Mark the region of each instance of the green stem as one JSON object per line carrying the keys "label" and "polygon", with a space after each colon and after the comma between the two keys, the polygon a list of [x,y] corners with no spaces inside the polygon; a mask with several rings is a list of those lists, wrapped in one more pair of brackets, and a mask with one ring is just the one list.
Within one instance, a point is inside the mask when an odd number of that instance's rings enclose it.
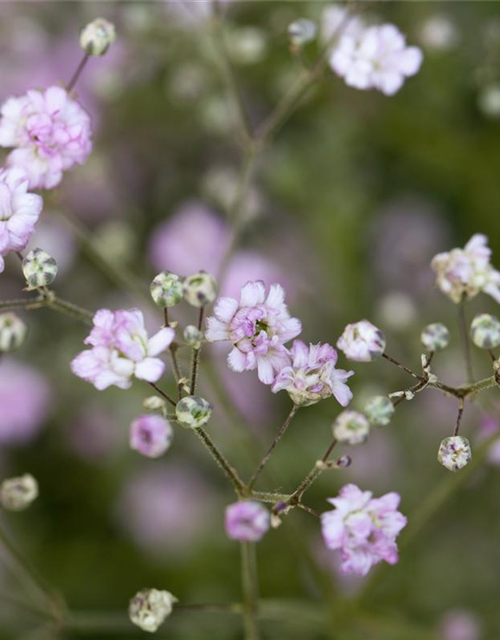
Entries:
{"label": "green stem", "polygon": [[239,477],[236,470],[230,464],[206,431],[203,427],[197,427],[193,430],[207,449],[212,457],[231,482],[238,496],[241,497],[245,494],[245,488],[244,484]]}
{"label": "green stem", "polygon": [[[302,497],[305,493],[322,473],[324,469],[321,465],[316,464],[299,486],[293,493],[287,501],[289,505],[299,505]],[[338,442],[336,438],[333,439],[320,461],[322,463],[326,463]]]}
{"label": "green stem", "polygon": [[258,589],[257,567],[255,553],[255,543],[245,542],[241,542],[241,557],[242,585],[244,604],[244,611],[243,616],[244,620],[245,640],[259,640],[260,636],[257,619],[259,598]]}
{"label": "green stem", "polygon": [[[196,390],[197,378],[199,363],[201,347],[193,349],[192,367],[191,374],[190,395],[194,395]],[[204,314],[204,306],[200,307],[197,329],[201,332],[202,330]]]}
{"label": "green stem", "polygon": [[467,380],[469,384],[473,382],[474,378],[471,355],[470,342],[469,338],[465,308],[465,300],[458,305],[459,327],[463,354]]}

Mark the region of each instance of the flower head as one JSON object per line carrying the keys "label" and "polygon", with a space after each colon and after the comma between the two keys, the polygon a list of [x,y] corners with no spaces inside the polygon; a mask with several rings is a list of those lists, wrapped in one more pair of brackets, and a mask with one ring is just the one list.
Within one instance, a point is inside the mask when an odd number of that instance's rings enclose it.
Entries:
{"label": "flower head", "polygon": [[130,431],[130,447],[145,456],[151,458],[157,458],[163,455],[169,448],[173,438],[173,431],[169,422],[161,416],[153,414],[140,415],[132,424]]}
{"label": "flower head", "polygon": [[436,273],[436,283],[440,290],[445,294],[455,303],[459,303],[466,299],[471,299],[481,292],[487,293],[500,303],[500,273],[490,264],[491,250],[487,245],[488,240],[486,236],[481,234],[475,234],[468,242],[463,249],[456,248],[451,251],[438,254],[434,257],[431,263],[432,268]]}
{"label": "flower head", "polygon": [[220,298],[217,302],[214,311],[215,316],[207,319],[206,339],[210,342],[229,340],[234,346],[228,357],[229,367],[234,371],[253,370],[257,368],[259,379],[266,384],[271,384],[274,380],[274,374],[289,364],[289,356],[284,344],[298,335],[301,331],[301,324],[299,320],[291,317],[284,301],[285,292],[279,284],[272,284],[266,297],[265,283],[259,281],[246,283],[241,290],[240,301],[227,297]]}
{"label": "flower head", "polygon": [[72,99],[63,87],[53,86],[44,91],[30,90],[24,96],[10,98],[1,106],[0,133],[0,146],[16,148],[9,154],[7,161],[10,166],[22,167],[28,175],[30,188],[51,189],[61,181],[63,172],[85,162],[92,149],[91,136],[90,117],[76,101]]}
{"label": "flower head", "polygon": [[29,252],[27,256],[23,259],[22,266],[23,273],[29,289],[36,289],[40,287],[44,287],[50,285],[56,278],[58,271],[57,263],[53,257],[45,251],[39,248],[36,248]]}
{"label": "flower head", "polygon": [[38,497],[39,489],[37,480],[30,474],[24,474],[24,476],[5,479],[0,486],[0,503],[6,510],[15,511],[21,511],[29,507],[34,500]]}
{"label": "flower head", "polygon": [[421,333],[421,342],[424,347],[425,348],[430,351],[436,351],[441,350],[447,347],[449,343],[450,337],[449,331],[445,325],[441,323],[433,323],[426,326]]}
{"label": "flower head", "polygon": [[490,350],[499,346],[500,344],[500,322],[498,318],[489,314],[479,314],[472,320],[470,331],[471,338],[475,345],[481,348]]}
{"label": "flower head", "polygon": [[20,347],[25,341],[27,333],[27,327],[23,320],[14,313],[10,312],[0,314],[0,353],[5,353],[10,352]]}
{"label": "flower head", "polygon": [[468,464],[472,457],[471,447],[468,439],[461,436],[451,436],[442,440],[438,452],[438,461],[449,470],[455,472],[460,470]]}
{"label": "flower head", "polygon": [[333,432],[334,436],[338,441],[352,445],[361,444],[367,440],[370,430],[370,424],[366,417],[361,412],[347,410],[342,412],[336,419],[333,425]]}
{"label": "flower head", "polygon": [[347,406],[352,398],[352,393],[345,381],[355,372],[336,369],[337,352],[330,344],[310,344],[309,348],[303,341],[295,340],[291,348],[291,355],[289,363],[279,371],[272,387],[273,394],[283,389],[288,392],[295,405],[304,406],[310,405],[333,395],[342,406]]}
{"label": "flower head", "polygon": [[380,330],[367,320],[363,320],[356,323],[347,325],[342,335],[338,340],[336,346],[345,354],[348,359],[356,361],[369,362],[379,357],[384,353],[386,344],[384,335]]}
{"label": "flower head", "polygon": [[4,257],[11,252],[22,251],[27,245],[35,230],[35,226],[42,210],[43,202],[39,195],[28,193],[28,177],[23,169],[13,168],[0,171],[0,274],[4,269]]}
{"label": "flower head", "polygon": [[226,508],[225,519],[225,527],[228,537],[234,540],[253,542],[260,541],[270,527],[270,515],[268,510],[260,503],[256,501],[249,500],[233,503]]}
{"label": "flower head", "polygon": [[398,553],[396,541],[397,536],[407,523],[407,519],[397,510],[400,502],[400,496],[396,493],[389,493],[377,499],[373,498],[371,492],[363,492],[353,483],[342,488],[337,498],[327,500],[336,508],[321,515],[323,537],[327,548],[341,551],[342,560],[341,569],[344,574],[366,575],[372,566],[382,561],[394,564],[398,561]]}
{"label": "flower head", "polygon": [[181,426],[188,428],[197,428],[202,426],[210,420],[213,409],[213,405],[203,398],[196,396],[187,396],[178,402],[176,406],[176,416]]}
{"label": "flower head", "polygon": [[375,426],[384,426],[390,423],[395,411],[393,402],[386,396],[373,396],[365,403],[364,412],[370,423]]}
{"label": "flower head", "polygon": [[153,589],[143,589],[136,594],[130,601],[129,606],[129,615],[131,622],[140,628],[145,631],[154,633],[172,612],[173,606],[179,600],[168,591]]}
{"label": "flower head", "polygon": [[174,338],[174,331],[171,327],[162,329],[152,337],[148,339],[142,312],[137,309],[113,311],[102,309],[93,316],[94,327],[85,341],[92,348],[79,354],[70,364],[74,374],[93,384],[99,390],[103,390],[112,385],[125,389],[130,388],[133,377],[155,383],[163,374],[165,365],[157,356],[168,348]]}

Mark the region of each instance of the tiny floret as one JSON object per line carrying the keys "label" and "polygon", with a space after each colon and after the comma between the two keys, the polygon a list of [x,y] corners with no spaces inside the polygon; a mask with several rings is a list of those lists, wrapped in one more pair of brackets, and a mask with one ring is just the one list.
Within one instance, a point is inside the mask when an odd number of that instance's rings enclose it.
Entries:
{"label": "tiny floret", "polygon": [[299,49],[315,39],[317,34],[317,25],[312,20],[301,18],[290,23],[287,30],[290,42],[293,48]]}
{"label": "tiny floret", "polygon": [[478,314],[473,320],[471,324],[470,334],[473,342],[478,347],[484,349],[494,349],[500,345],[500,321],[496,317],[489,314]]}
{"label": "tiny floret", "polygon": [[338,340],[336,345],[345,355],[350,360],[365,362],[370,362],[382,356],[385,350],[386,342],[383,333],[375,326],[367,320],[363,320],[356,323],[347,325],[342,335]]}
{"label": "tiny floret", "polygon": [[155,396],[150,396],[144,399],[143,404],[144,409],[148,411],[163,411],[166,407],[166,401],[158,396],[154,395]]}
{"label": "tiny floret", "polygon": [[153,279],[150,288],[151,295],[154,301],[159,307],[166,308],[172,307],[178,304],[183,299],[183,281],[181,277],[167,270],[164,270]]}
{"label": "tiny floret", "polygon": [[28,290],[36,289],[40,287],[44,287],[50,285],[56,278],[58,271],[57,263],[52,256],[40,248],[36,248],[28,253],[28,255],[23,259],[22,266],[23,273],[28,285]]}
{"label": "tiny floret", "polygon": [[38,482],[31,474],[25,474],[19,477],[9,478],[3,481],[0,486],[0,503],[6,510],[15,511],[22,511],[29,507],[39,494]]}
{"label": "tiny floret", "polygon": [[179,401],[176,406],[176,413],[177,419],[181,425],[187,428],[197,428],[202,426],[209,421],[212,413],[213,405],[203,398],[195,396],[188,396]]}
{"label": "tiny floret", "polygon": [[234,503],[228,506],[225,513],[225,527],[228,537],[234,540],[252,542],[257,542],[261,540],[270,527],[270,514],[267,508],[257,501],[248,500]]}
{"label": "tiny floret", "polygon": [[172,612],[173,606],[178,600],[174,595],[167,591],[154,589],[143,589],[136,594],[130,601],[129,606],[129,617],[132,623],[136,625],[144,631],[152,633],[156,632]]}
{"label": "tiny floret", "polygon": [[386,426],[391,420],[394,414],[395,410],[393,402],[386,396],[374,396],[367,401],[364,408],[364,412],[372,426]]}
{"label": "tiny floret", "polygon": [[468,439],[461,436],[452,436],[443,439],[440,445],[437,458],[440,463],[450,471],[459,471],[469,463],[472,457],[471,447]]}
{"label": "tiny floret", "polygon": [[202,307],[212,303],[216,298],[218,290],[217,282],[213,276],[204,271],[200,271],[185,278],[183,285],[183,289],[184,299],[191,305],[195,307]]}
{"label": "tiny floret", "polygon": [[157,458],[163,455],[167,451],[171,444],[173,437],[173,429],[167,420],[158,415],[149,414],[139,416],[131,425],[130,434],[130,447],[146,457],[153,458]]}
{"label": "tiny floret", "polygon": [[194,325],[189,325],[185,327],[183,334],[184,340],[186,344],[195,349],[200,349],[202,343],[203,337],[203,333]]}
{"label": "tiny floret", "polygon": [[7,353],[15,350],[23,344],[26,338],[27,332],[27,327],[23,320],[14,313],[10,312],[0,314],[0,353]]}
{"label": "tiny floret", "polygon": [[334,437],[340,442],[352,445],[361,444],[367,440],[370,430],[370,424],[365,416],[359,412],[348,410],[339,414],[334,423],[332,428]]}
{"label": "tiny floret", "polygon": [[446,326],[441,323],[433,323],[426,326],[421,333],[421,342],[425,349],[432,352],[442,350],[448,346],[450,339],[450,335]]}
{"label": "tiny floret", "polygon": [[104,18],[97,18],[85,26],[80,33],[80,45],[87,55],[94,56],[101,56],[105,54],[116,39],[115,25]]}

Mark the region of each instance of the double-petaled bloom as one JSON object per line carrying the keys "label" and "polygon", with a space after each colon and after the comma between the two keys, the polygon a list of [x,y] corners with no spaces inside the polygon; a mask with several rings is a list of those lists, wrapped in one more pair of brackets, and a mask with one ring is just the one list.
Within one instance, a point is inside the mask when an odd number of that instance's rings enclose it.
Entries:
{"label": "double-petaled bloom", "polygon": [[382,332],[374,325],[365,319],[346,326],[341,336],[336,343],[337,348],[341,350],[347,358],[354,361],[369,362],[374,360],[383,355],[386,344],[385,338]]}
{"label": "double-petaled bloom", "polygon": [[275,393],[281,390],[286,390],[295,404],[299,406],[308,406],[333,395],[342,406],[347,406],[352,398],[352,393],[346,383],[347,379],[355,373],[351,371],[347,371],[335,368],[337,360],[337,352],[330,344],[307,345],[299,340],[295,340],[290,350],[289,361],[278,373],[271,389]]}
{"label": "double-petaled bloom", "polygon": [[165,364],[157,356],[166,350],[173,341],[175,333],[172,328],[163,328],[149,339],[145,326],[142,312],[137,309],[112,311],[103,308],[94,315],[94,327],[84,342],[92,348],[81,353],[70,363],[74,374],[91,383],[99,390],[103,390],[113,385],[126,390],[131,386],[133,377],[150,382],[157,382],[164,372]]}
{"label": "double-petaled bloom", "polygon": [[61,182],[63,172],[85,162],[92,149],[90,117],[84,109],[61,87],[53,86],[44,91],[30,90],[23,96],[10,98],[3,103],[0,112],[0,147],[14,148],[6,160],[10,166],[22,167],[28,175],[30,188],[51,189]]}
{"label": "double-petaled bloom", "polygon": [[242,288],[239,301],[228,297],[219,298],[214,309],[214,316],[207,319],[206,339],[211,342],[220,341],[231,341],[233,348],[228,357],[228,364],[231,369],[238,372],[257,369],[259,378],[265,385],[274,382],[275,374],[289,363],[288,351],[284,345],[301,333],[301,324],[299,320],[290,316],[285,301],[285,292],[279,284],[272,284],[267,295],[263,281],[247,282]]}

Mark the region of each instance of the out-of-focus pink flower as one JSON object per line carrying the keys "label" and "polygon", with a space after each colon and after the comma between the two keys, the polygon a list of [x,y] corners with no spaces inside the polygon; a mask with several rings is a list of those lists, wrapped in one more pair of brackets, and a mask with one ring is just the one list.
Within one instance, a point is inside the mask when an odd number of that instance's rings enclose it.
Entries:
{"label": "out-of-focus pink flower", "polygon": [[301,332],[301,324],[299,320],[291,317],[284,301],[285,293],[279,284],[272,284],[266,297],[265,283],[258,281],[245,284],[241,291],[240,300],[227,297],[219,298],[214,309],[215,316],[207,319],[206,339],[211,342],[230,340],[234,347],[228,357],[229,367],[234,371],[253,370],[257,368],[259,379],[266,384],[272,384],[275,373],[288,363],[287,350],[283,345]]}
{"label": "out-of-focus pink flower", "polygon": [[168,449],[173,438],[173,430],[169,422],[161,416],[153,414],[146,414],[140,416],[132,422],[130,433],[130,447],[143,455],[150,458],[157,458],[163,455]]}
{"label": "out-of-focus pink flower", "polygon": [[67,434],[68,442],[71,450],[86,461],[98,464],[107,462],[111,458],[123,454],[128,448],[127,435],[123,427],[125,420],[118,416],[115,408],[111,411],[107,411],[100,405],[90,405],[86,403],[84,408],[71,420]]}
{"label": "out-of-focus pink flower", "polygon": [[174,338],[175,332],[170,328],[162,329],[152,337],[148,338],[142,313],[139,309],[112,311],[102,308],[94,315],[94,328],[84,342],[93,348],[80,353],[72,362],[71,367],[74,374],[93,384],[99,390],[103,390],[113,385],[126,390],[131,386],[133,377],[155,383],[163,374],[165,365],[157,356],[168,348]]}
{"label": "out-of-focus pink flower", "polygon": [[225,514],[225,529],[228,537],[234,540],[252,542],[260,541],[270,527],[270,514],[263,504],[256,501],[249,500],[247,501],[240,501],[227,506]]}
{"label": "out-of-focus pink flower", "polygon": [[21,444],[31,441],[41,428],[49,413],[51,394],[50,386],[42,375],[33,368],[13,359],[4,358],[0,363],[0,444]]}
{"label": "out-of-focus pink flower", "polygon": [[488,239],[484,234],[475,234],[468,242],[463,249],[457,248],[452,251],[438,254],[433,259],[431,265],[437,276],[436,283],[440,290],[444,293],[455,303],[460,303],[464,298],[471,299],[481,292],[486,293],[494,298],[496,302],[500,302],[500,273],[490,264],[491,250],[487,245]]}
{"label": "out-of-focus pink flower", "polygon": [[457,609],[449,611],[442,617],[440,624],[440,638],[443,640],[480,640],[481,628],[479,618],[469,611]]}
{"label": "out-of-focus pink flower", "polygon": [[0,171],[0,274],[4,269],[4,256],[13,251],[20,251],[24,249],[35,230],[35,226],[39,218],[43,205],[42,199],[39,195],[28,193],[28,177],[22,169],[14,168]]}
{"label": "out-of-focus pink flower", "polygon": [[[497,419],[492,416],[492,415],[486,414],[481,418],[480,424],[480,428],[477,441],[482,442],[500,431],[500,425]],[[488,462],[494,466],[500,466],[500,438],[490,446],[487,457]]]}
{"label": "out-of-focus pink flower", "polygon": [[363,320],[356,323],[347,325],[342,335],[338,340],[336,346],[342,351],[348,359],[356,361],[367,362],[371,361],[379,357],[384,353],[385,347],[385,339],[381,331],[375,326],[367,320]]}
{"label": "out-of-focus pink flower", "polygon": [[30,90],[23,96],[16,98],[10,98],[1,106],[0,133],[0,146],[16,148],[9,155],[7,161],[10,166],[22,167],[28,175],[30,187],[51,189],[61,181],[63,172],[85,162],[92,149],[90,117],[76,101],[72,99],[62,87],[53,86],[44,91]]}
{"label": "out-of-focus pink flower", "polygon": [[330,64],[335,73],[344,78],[347,85],[363,90],[376,89],[387,95],[393,95],[401,88],[406,77],[416,75],[421,65],[423,57],[421,50],[417,47],[407,47],[403,34],[393,24],[385,24],[380,26],[369,27],[357,33],[351,33],[347,32],[341,36],[339,43],[335,47],[331,55]]}
{"label": "out-of-focus pink flower", "polygon": [[330,344],[310,344],[309,348],[303,341],[295,340],[291,348],[291,358],[289,363],[279,371],[273,384],[272,391],[276,393],[281,390],[286,390],[295,404],[305,406],[310,405],[333,395],[342,406],[347,406],[352,398],[352,393],[346,383],[347,379],[352,376],[355,372],[336,369],[337,352]]}
{"label": "out-of-focus pink flower", "polygon": [[341,569],[343,573],[363,576],[367,574],[372,566],[382,561],[394,564],[398,562],[397,536],[407,523],[407,519],[397,510],[401,497],[396,493],[389,493],[375,500],[370,491],[362,492],[354,483],[342,487],[339,497],[327,500],[335,506],[335,510],[323,513],[321,517],[323,538],[327,547],[333,550],[340,550],[342,560]]}
{"label": "out-of-focus pink flower", "polygon": [[76,256],[77,248],[75,239],[68,227],[68,226],[55,220],[47,218],[44,214],[37,224],[35,232],[28,244],[26,248],[29,251],[39,247],[51,255],[56,260],[58,269],[58,279],[70,269]]}

